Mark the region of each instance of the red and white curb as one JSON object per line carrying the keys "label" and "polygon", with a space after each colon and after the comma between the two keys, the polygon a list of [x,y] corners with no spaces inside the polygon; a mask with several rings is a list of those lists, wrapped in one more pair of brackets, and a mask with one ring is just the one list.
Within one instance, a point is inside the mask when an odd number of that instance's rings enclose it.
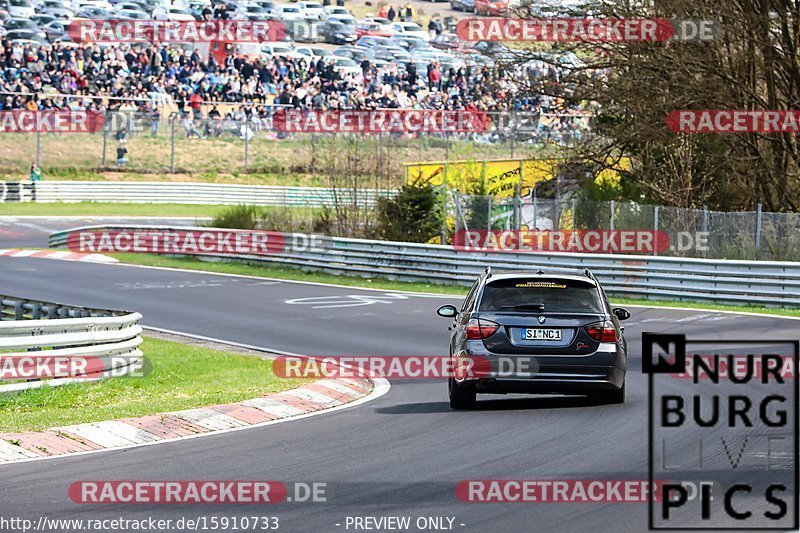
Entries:
{"label": "red and white curb", "polygon": [[0,434],[0,464],[34,460],[106,450],[136,447],[262,426],[288,420],[292,420],[356,405],[385,394],[389,387],[385,379],[347,378],[336,379],[322,379],[301,387],[238,403],[219,405],[134,418],[89,423],[53,428],[45,431]]}
{"label": "red and white curb", "polygon": [[19,257],[28,257],[75,261],[99,263],[118,263],[117,259],[102,254],[94,253],[82,253],[65,251],[61,251],[30,249],[0,249],[0,256]]}

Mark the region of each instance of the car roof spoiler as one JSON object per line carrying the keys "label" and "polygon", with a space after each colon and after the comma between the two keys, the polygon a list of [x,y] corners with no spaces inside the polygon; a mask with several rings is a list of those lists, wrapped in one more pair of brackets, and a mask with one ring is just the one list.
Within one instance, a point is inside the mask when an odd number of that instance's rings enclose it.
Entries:
{"label": "car roof spoiler", "polygon": [[[598,281],[590,269],[585,268],[583,269],[577,269],[577,275],[585,277],[594,282]],[[570,271],[570,269],[557,269],[549,271],[545,271],[540,267],[535,273],[539,275],[554,274],[563,274]],[[484,279],[488,279],[492,277],[493,271],[492,266],[486,266],[480,277]],[[514,270],[509,270],[508,273],[523,274],[526,272]],[[500,273],[505,273],[501,271]]]}

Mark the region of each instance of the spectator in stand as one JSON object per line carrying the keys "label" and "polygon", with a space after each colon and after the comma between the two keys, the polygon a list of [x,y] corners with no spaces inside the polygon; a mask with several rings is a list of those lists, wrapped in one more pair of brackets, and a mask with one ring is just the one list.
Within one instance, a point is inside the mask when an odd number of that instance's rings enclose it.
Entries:
{"label": "spectator in stand", "polygon": [[189,99],[189,105],[195,118],[202,118],[202,107],[203,99],[198,92],[193,92]]}
{"label": "spectator in stand", "polygon": [[161,111],[158,105],[156,104],[151,107],[149,115],[151,122],[151,136],[157,136],[159,126]]}
{"label": "spectator in stand", "polygon": [[428,25],[428,28],[429,36],[431,40],[435,38],[436,34],[436,25],[434,21],[434,18],[430,18]]}
{"label": "spectator in stand", "polygon": [[386,16],[387,19],[393,22],[394,22],[396,15],[397,15],[395,11],[394,6],[390,6]]}
{"label": "spectator in stand", "polygon": [[[41,45],[0,40],[0,109],[63,109],[109,111],[127,110],[132,115],[149,117],[153,109],[178,109],[193,117],[201,103],[240,103],[244,109],[238,118],[249,121],[253,130],[267,127],[269,115],[279,105],[302,109],[371,109],[375,108],[462,109],[472,106],[475,110],[508,111],[528,111],[541,117],[534,125],[541,137],[561,142],[587,135],[591,129],[586,114],[594,105],[588,102],[568,107],[559,96],[520,94],[526,85],[549,84],[558,92],[560,75],[557,67],[541,62],[501,70],[482,64],[453,69],[430,63],[426,69],[410,66],[401,69],[392,64],[379,68],[369,60],[362,60],[358,74],[341,77],[329,62],[265,56],[254,58],[236,55],[232,48],[223,60],[205,59],[197,52],[166,44],[135,48],[125,43],[100,47],[93,43],[64,45],[60,43]],[[218,130],[240,133],[231,113],[230,119],[218,121]],[[191,126],[186,136],[209,136],[209,127]],[[56,93],[60,96],[38,96]]]}

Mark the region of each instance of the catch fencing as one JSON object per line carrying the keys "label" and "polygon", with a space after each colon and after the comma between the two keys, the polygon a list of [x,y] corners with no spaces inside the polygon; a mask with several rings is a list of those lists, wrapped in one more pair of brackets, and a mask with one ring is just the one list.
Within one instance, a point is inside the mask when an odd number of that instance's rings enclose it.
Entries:
{"label": "catch fencing", "polygon": [[701,258],[786,261],[800,261],[800,213],[777,213],[763,211],[760,203],[754,211],[730,212],[641,204],[631,202],[595,201],[575,198],[555,199],[542,199],[531,195],[523,197],[472,196],[453,193],[448,199],[447,208],[456,230],[532,230],[545,231],[568,230],[612,230],[631,231],[644,230],[665,232],[670,238],[671,246],[665,250],[653,250],[654,255]]}
{"label": "catch fencing", "polygon": [[[490,119],[486,131],[474,133],[429,133],[403,134],[387,132],[376,134],[328,133],[284,133],[274,128],[272,116],[281,106],[252,106],[219,103],[219,111],[223,116],[211,119],[207,114],[175,113],[167,117],[151,116],[138,112],[107,112],[102,128],[92,133],[1,133],[0,142],[9,148],[0,160],[7,173],[26,174],[33,162],[42,168],[44,179],[52,179],[77,172],[102,171],[187,174],[212,173],[226,174],[295,172],[324,175],[327,162],[320,159],[320,152],[334,150],[329,146],[333,140],[346,144],[348,139],[356,138],[373,157],[386,159],[398,181],[402,178],[402,166],[405,162],[469,157],[479,159],[516,158],[541,147],[573,146],[591,138],[590,117],[584,113],[488,112]],[[259,107],[268,111],[251,112]]]}
{"label": "catch fencing", "polygon": [[[536,271],[542,269],[564,272],[590,268],[608,293],[618,297],[779,307],[800,306],[800,263],[759,261],[714,260],[627,255],[558,253],[507,253],[461,252],[450,246],[329,237],[319,237],[319,245],[301,250],[286,249],[279,253],[261,255],[201,254],[201,258],[216,260],[233,260],[275,266],[284,266],[342,274],[442,284],[470,285],[487,266],[499,269]],[[111,230],[172,232],[179,229],[165,226],[90,226],[52,233],[49,241],[51,247],[64,247],[68,236],[72,231]],[[193,228],[201,232],[209,228]]]}
{"label": "catch fencing", "polygon": [[23,299],[6,295],[0,295],[0,358],[8,359],[22,357],[30,357],[40,359],[65,358],[91,358],[102,365],[92,367],[92,374],[74,378],[67,377],[41,380],[15,381],[0,385],[0,393],[13,392],[46,386],[57,386],[78,382],[95,381],[110,373],[116,376],[122,376],[134,369],[141,368],[143,354],[140,349],[142,328],[138,325],[143,315],[138,313],[113,311]]}

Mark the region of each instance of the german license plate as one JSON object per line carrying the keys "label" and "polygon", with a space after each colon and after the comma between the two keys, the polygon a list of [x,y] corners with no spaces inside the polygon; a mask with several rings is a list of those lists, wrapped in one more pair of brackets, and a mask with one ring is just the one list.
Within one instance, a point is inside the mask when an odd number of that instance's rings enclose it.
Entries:
{"label": "german license plate", "polygon": [[560,329],[545,329],[537,328],[535,329],[525,329],[525,340],[535,340],[556,341],[560,341],[562,337]]}

